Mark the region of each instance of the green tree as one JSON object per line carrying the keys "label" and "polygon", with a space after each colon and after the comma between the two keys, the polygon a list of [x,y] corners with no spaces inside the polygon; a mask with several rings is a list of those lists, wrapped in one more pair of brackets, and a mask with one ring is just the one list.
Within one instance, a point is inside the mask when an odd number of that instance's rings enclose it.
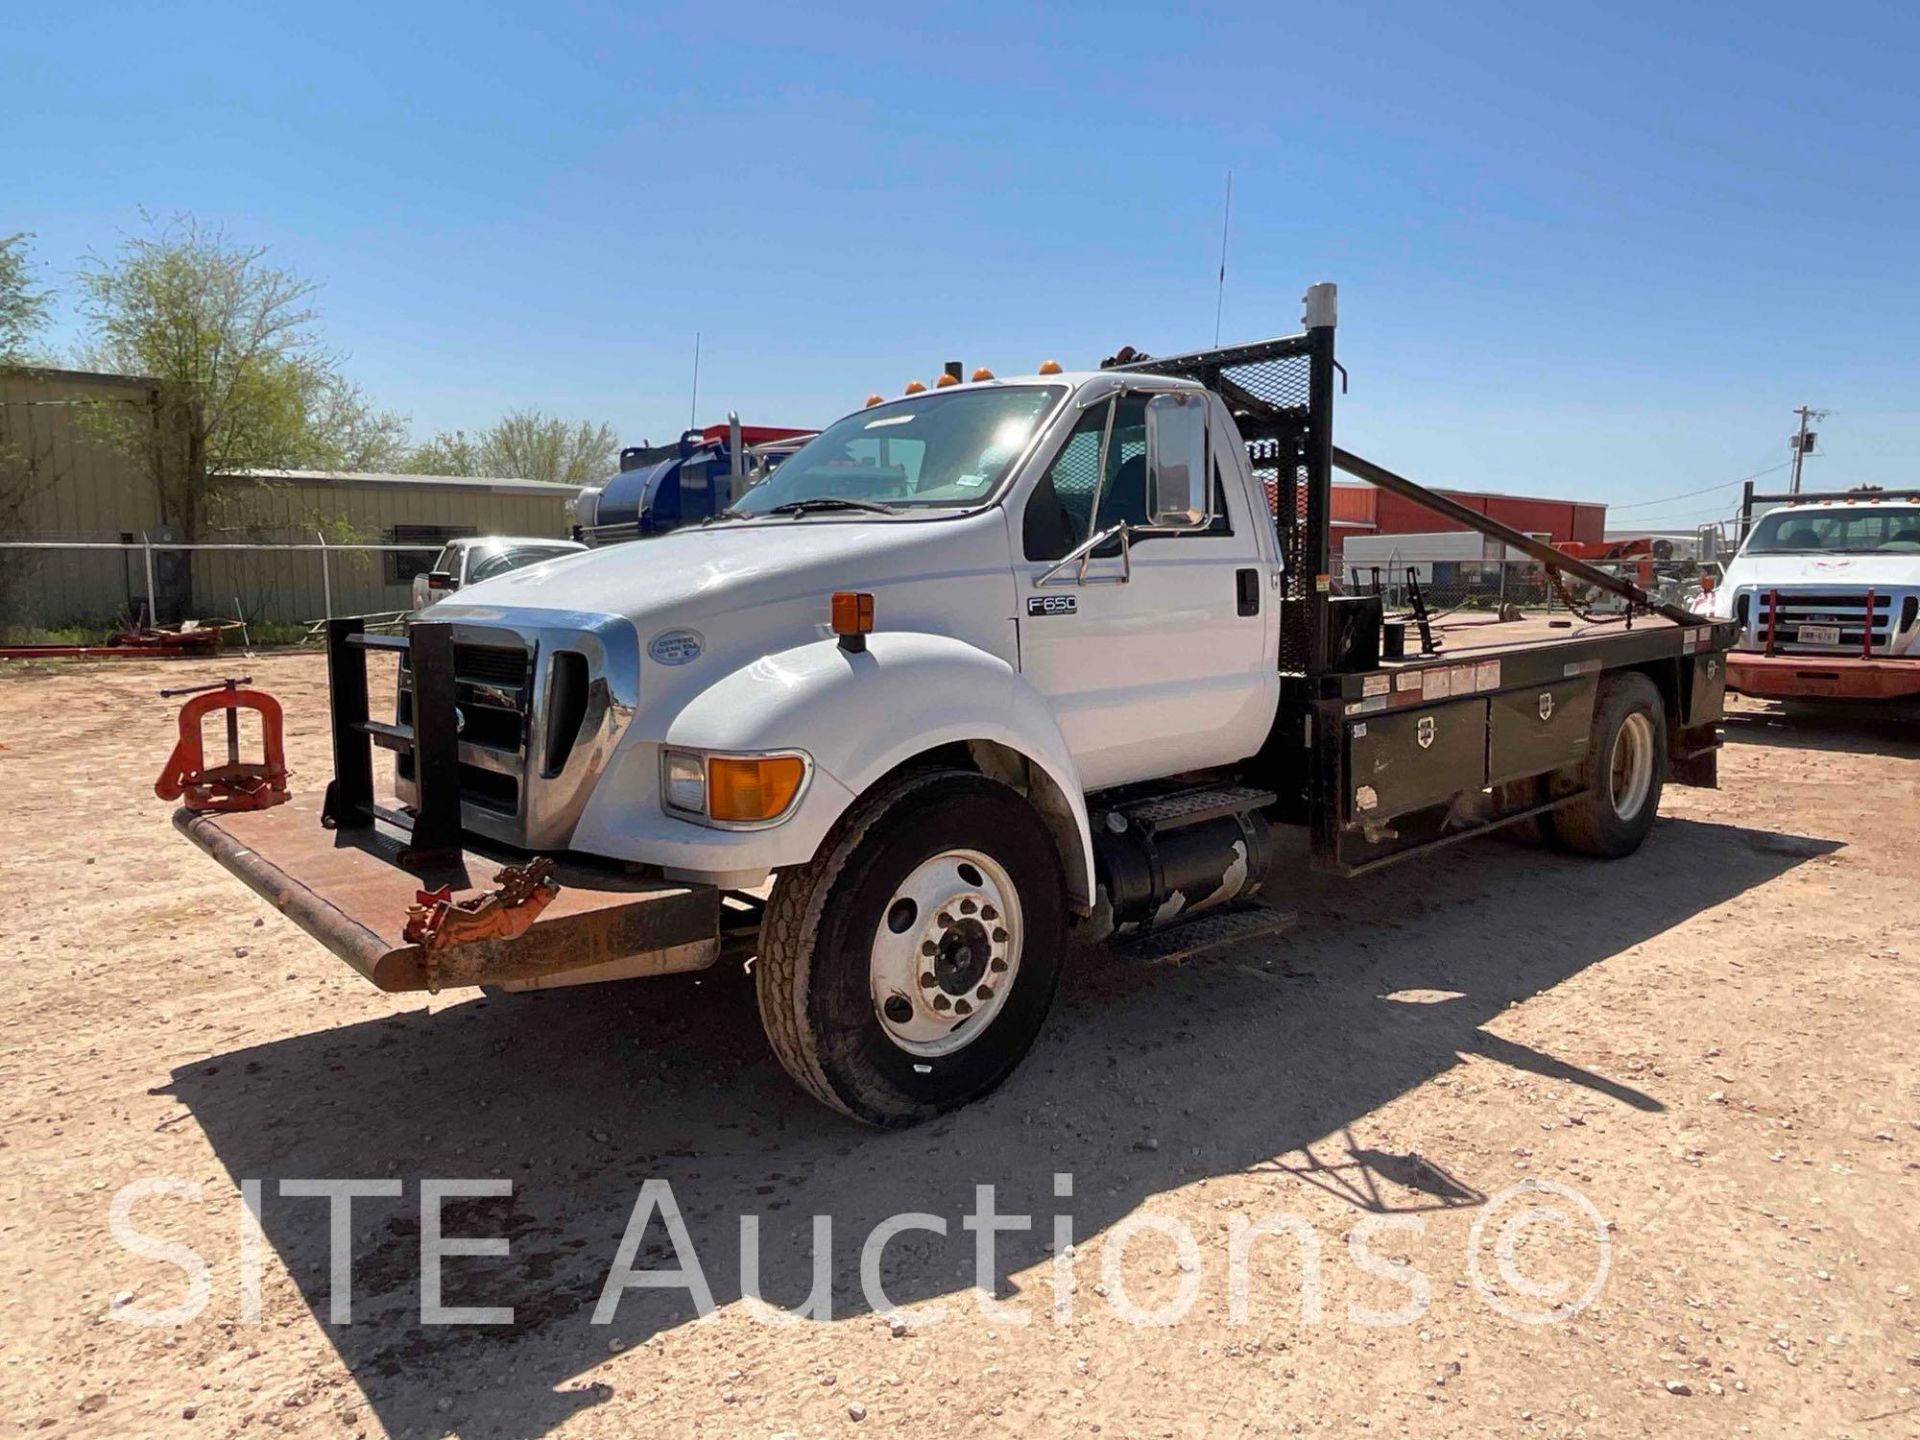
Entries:
{"label": "green tree", "polygon": [[377,409],[340,371],[339,357],[322,345],[310,301],[317,287],[292,271],[267,264],[265,248],[232,244],[221,231],[187,217],[127,239],[112,260],[92,259],[79,277],[94,340],[88,358],[97,368],[148,376],[158,381],[158,416],[102,415],[101,422],[145,468],[158,498],[162,521],[189,541],[201,533],[211,495],[250,471],[293,468],[386,469],[403,453],[404,418]]}
{"label": "green tree", "polygon": [[[23,405],[0,403],[0,535],[18,535],[25,527],[28,508],[35,495],[53,479],[51,441],[36,439],[30,411]],[[29,368],[36,338],[46,320],[50,295],[33,284],[27,234],[0,237],[0,376]],[[11,619],[15,602],[30,573],[39,567],[34,552],[12,552],[0,565],[0,619]]]}
{"label": "green tree", "polygon": [[46,320],[50,292],[38,289],[32,283],[27,233],[0,237],[0,367],[23,367],[28,361],[31,342]]}
{"label": "green tree", "polygon": [[441,432],[415,451],[408,464],[417,474],[478,475],[584,485],[600,479],[615,469],[620,448],[616,431],[606,422],[571,421],[531,408],[511,412],[474,437],[463,431]]}

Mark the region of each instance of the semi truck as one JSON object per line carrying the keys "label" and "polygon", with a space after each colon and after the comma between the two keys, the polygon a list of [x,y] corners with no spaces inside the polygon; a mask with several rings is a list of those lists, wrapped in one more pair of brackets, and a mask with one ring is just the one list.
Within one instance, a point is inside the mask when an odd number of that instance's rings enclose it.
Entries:
{"label": "semi truck", "polygon": [[619,472],[598,484],[583,487],[572,502],[574,538],[589,545],[603,545],[663,533],[684,524],[699,523],[728,508],[742,494],[765,477],[816,432],[792,427],[742,425],[736,412],[723,424],[686,432],[672,445],[626,447],[619,456]]}
{"label": "semi truck", "polygon": [[1728,688],[1754,698],[1788,701],[1903,701],[1920,695],[1920,492],[1864,488],[1841,492],[1757,494],[1749,481],[1742,498],[1742,544],[1704,608],[1738,625],[1738,643],[1728,659]]}
{"label": "semi truck", "polygon": [[[690,971],[742,956],[771,1049],[794,1080],[825,1104],[872,1126],[906,1125],[979,1098],[1012,1073],[1043,1027],[1072,941],[1140,943],[1268,916],[1294,883],[1274,841],[1285,826],[1304,830],[1310,865],[1350,877],[1529,820],[1565,849],[1612,860],[1635,851],[1654,822],[1665,783],[1714,785],[1731,623],[1691,614],[1334,445],[1336,293],[1312,286],[1301,333],[1154,360],[1128,350],[1102,369],[976,377],[870,403],[828,427],[724,513],[641,545],[594,550],[462,589],[388,637],[341,618],[328,631],[333,777],[324,794],[180,810],[178,828],[382,990],[537,987]],[[1544,617],[1402,639],[1374,595],[1336,595],[1329,566],[1329,495],[1338,467],[1626,600],[1612,621]],[[393,653],[398,701],[390,717],[370,714],[368,661]]]}

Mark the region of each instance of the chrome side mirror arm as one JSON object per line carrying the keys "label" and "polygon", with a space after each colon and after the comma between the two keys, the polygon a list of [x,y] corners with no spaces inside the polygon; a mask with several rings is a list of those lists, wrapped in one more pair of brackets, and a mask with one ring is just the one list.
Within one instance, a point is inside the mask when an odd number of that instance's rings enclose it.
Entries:
{"label": "chrome side mirror arm", "polygon": [[[1090,536],[1036,578],[1033,583],[1036,588],[1054,585],[1125,584],[1131,580],[1130,543],[1131,526],[1125,522],[1120,522]],[[1095,551],[1116,537],[1120,540],[1122,569],[1119,575],[1088,575],[1088,566]],[[1063,578],[1061,573],[1070,566],[1077,566],[1075,576]]]}

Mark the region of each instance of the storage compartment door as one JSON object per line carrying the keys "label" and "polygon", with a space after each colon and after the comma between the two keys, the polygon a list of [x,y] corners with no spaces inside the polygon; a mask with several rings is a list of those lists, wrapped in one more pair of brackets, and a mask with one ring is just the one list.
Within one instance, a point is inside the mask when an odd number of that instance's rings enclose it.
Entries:
{"label": "storage compartment door", "polygon": [[1486,785],[1488,702],[1481,698],[1370,716],[1347,723],[1347,792],[1343,801],[1343,818],[1347,824],[1371,823],[1448,801],[1461,791],[1477,791]]}
{"label": "storage compartment door", "polygon": [[1489,784],[1524,778],[1581,762],[1586,757],[1597,681],[1590,675],[1506,692],[1490,698]]}

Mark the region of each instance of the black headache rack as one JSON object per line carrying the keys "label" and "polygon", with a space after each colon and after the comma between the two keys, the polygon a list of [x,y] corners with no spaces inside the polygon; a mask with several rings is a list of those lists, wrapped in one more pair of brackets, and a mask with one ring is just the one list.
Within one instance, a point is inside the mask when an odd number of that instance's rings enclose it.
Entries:
{"label": "black headache rack", "polygon": [[1282,553],[1280,670],[1314,675],[1326,669],[1330,650],[1326,633],[1325,603],[1329,588],[1334,326],[1312,326],[1303,333],[1250,344],[1116,364],[1106,367],[1130,373],[1192,379],[1223,397],[1239,426],[1257,480],[1270,488]]}
{"label": "black headache rack", "polygon": [[1313,678],[1344,669],[1341,639],[1352,620],[1332,614],[1330,556],[1332,470],[1336,468],[1528,555],[1554,574],[1571,575],[1646,610],[1687,626],[1703,623],[1701,617],[1665,603],[1635,585],[1333,444],[1333,378],[1338,366],[1334,355],[1333,286],[1314,286],[1307,295],[1309,325],[1303,333],[1255,343],[1167,357],[1128,360],[1103,367],[1125,372],[1193,379],[1220,395],[1232,412],[1246,444],[1255,477],[1270,487],[1283,558],[1281,670]]}
{"label": "black headache rack", "polygon": [[[1677,781],[1713,785],[1725,667],[1733,629],[1664,602],[1633,584],[1332,444],[1335,350],[1333,288],[1316,286],[1307,293],[1307,327],[1301,335],[1156,359],[1122,351],[1106,369],[1195,380],[1223,398],[1242,433],[1255,477],[1269,488],[1283,566],[1278,662],[1283,690],[1273,732],[1245,778],[1277,794],[1276,819],[1309,825],[1315,867],[1350,875],[1551,810],[1586,792],[1578,777],[1602,670],[1648,668],[1668,678],[1673,717],[1669,759]],[[1534,635],[1504,649],[1440,656],[1431,645],[1402,660],[1381,657],[1381,596],[1335,596],[1330,561],[1332,474],[1337,468],[1529,556],[1551,574],[1575,577],[1628,602],[1622,626]],[[1674,623],[1631,628],[1635,610]]]}
{"label": "black headache rack", "polygon": [[[459,759],[459,712],[456,706],[453,627],[445,622],[413,622],[404,635],[369,634],[361,617],[346,617],[327,621],[327,649],[334,778],[328,783],[321,822],[334,829],[362,829],[380,820],[410,832],[409,854],[417,858],[458,852],[461,847],[461,805]],[[404,654],[412,677],[409,723],[386,723],[370,718],[366,656],[370,649]],[[416,801],[410,813],[376,804],[371,753],[375,745],[411,757]]]}

